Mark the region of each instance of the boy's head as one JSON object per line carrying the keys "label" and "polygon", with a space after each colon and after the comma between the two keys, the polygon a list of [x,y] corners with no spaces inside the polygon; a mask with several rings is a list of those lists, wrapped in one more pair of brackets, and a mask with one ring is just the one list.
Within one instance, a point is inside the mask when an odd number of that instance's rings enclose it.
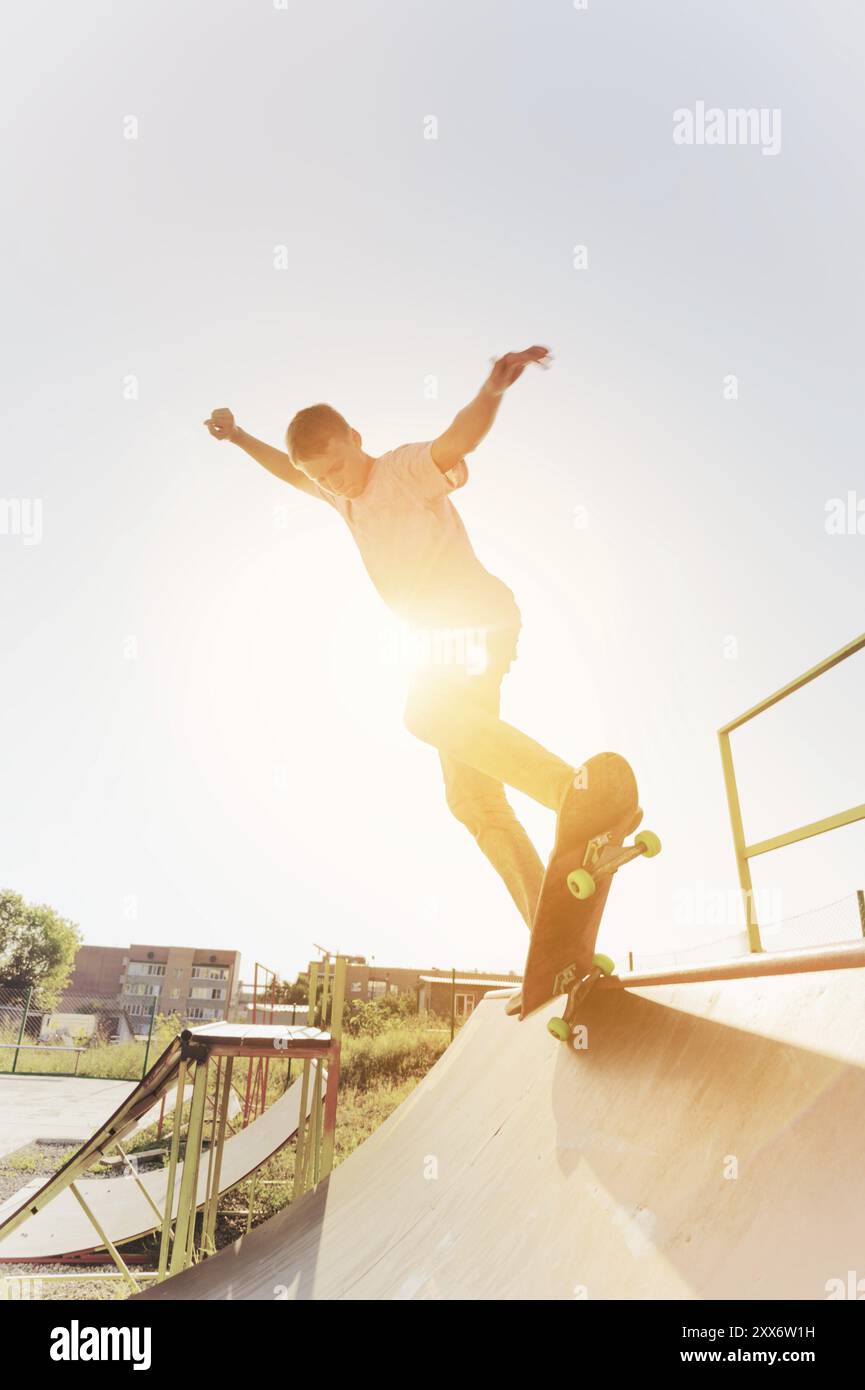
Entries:
{"label": "boy's head", "polygon": [[349,426],[343,416],[328,404],[321,403],[303,409],[294,416],[286,430],[286,448],[293,465],[331,493],[349,498],[360,496],[368,480],[371,463],[361,447],[361,436]]}

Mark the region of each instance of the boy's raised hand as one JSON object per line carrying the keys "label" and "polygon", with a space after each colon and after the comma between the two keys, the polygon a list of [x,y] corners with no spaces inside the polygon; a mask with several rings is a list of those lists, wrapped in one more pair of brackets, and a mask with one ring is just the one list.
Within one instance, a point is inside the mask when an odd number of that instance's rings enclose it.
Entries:
{"label": "boy's raised hand", "polygon": [[551,359],[550,349],[537,345],[521,351],[508,353],[498,359],[493,359],[493,365],[486,384],[487,391],[495,395],[501,395],[519,378],[527,365],[531,363],[548,366]]}
{"label": "boy's raised hand", "polygon": [[208,419],[203,422],[212,437],[221,440],[233,440],[237,429],[235,418],[231,410],[227,408],[215,408]]}

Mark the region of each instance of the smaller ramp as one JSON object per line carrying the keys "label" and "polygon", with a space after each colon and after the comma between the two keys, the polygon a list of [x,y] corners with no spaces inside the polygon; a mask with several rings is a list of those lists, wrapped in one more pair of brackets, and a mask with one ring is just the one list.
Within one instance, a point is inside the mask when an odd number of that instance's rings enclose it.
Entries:
{"label": "smaller ramp", "polygon": [[39,1211],[47,1207],[59,1194],[103,1156],[113,1143],[134,1131],[139,1123],[168,1092],[176,1081],[181,1058],[181,1038],[176,1037],[145,1076],[77,1152],[70,1157],[51,1178],[34,1190],[29,1190],[25,1205],[18,1204],[0,1220],[0,1242],[4,1242],[11,1234]]}
{"label": "smaller ramp", "polygon": [[[18,1212],[29,1210],[43,1184],[38,1181],[15,1194],[0,1206],[0,1263],[45,1260],[100,1250],[94,1229],[73,1193],[67,1188],[4,1239],[2,1226]],[[147,1235],[157,1228],[157,1218],[148,1198],[164,1211],[168,1179],[168,1167],[139,1175],[137,1182],[129,1177],[78,1179],[75,1185],[114,1245]],[[220,1177],[220,1195],[225,1193],[255,1171],[289,1141],[297,1131],[300,1113],[302,1080],[299,1076],[282,1096],[254,1122],[225,1141]],[[198,1179],[197,1204],[200,1209],[206,1199],[207,1165],[203,1163]],[[173,1204],[173,1217],[177,1215],[183,1165],[179,1164]],[[311,1108],[312,1087],[310,1083],[306,1114]]]}
{"label": "smaller ramp", "polygon": [[[313,1081],[322,1056],[329,1055],[331,1036],[312,1027],[212,1024],[189,1030],[175,1038],[143,1079],[87,1141],[46,1182],[30,1185],[0,1208],[0,1263],[46,1258],[101,1248],[87,1219],[70,1191],[70,1183],[94,1199],[105,1233],[113,1243],[128,1241],[155,1229],[161,1221],[147,1197],[158,1203],[167,1190],[165,1172],[161,1171],[137,1178],[82,1180],[83,1175],[118,1142],[152,1120],[153,1107],[175,1089],[186,1048],[213,1056],[259,1056],[263,1045],[273,1046],[274,1054],[308,1058]],[[239,1182],[287,1142],[298,1128],[301,1088],[295,1083],[279,1101],[244,1131],[226,1141],[220,1178],[220,1193]],[[175,1188],[174,1211],[181,1191],[182,1163]],[[195,1195],[201,1201],[202,1180],[200,1176]],[[56,1203],[59,1216],[47,1215]],[[71,1203],[79,1208],[74,1221]],[[36,1230],[36,1239],[23,1233]]]}

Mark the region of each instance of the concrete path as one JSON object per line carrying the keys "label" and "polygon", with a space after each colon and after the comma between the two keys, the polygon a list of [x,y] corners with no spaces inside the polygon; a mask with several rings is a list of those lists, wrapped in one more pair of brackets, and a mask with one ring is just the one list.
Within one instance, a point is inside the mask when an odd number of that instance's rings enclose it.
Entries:
{"label": "concrete path", "polygon": [[59,1140],[77,1146],[86,1140],[135,1088],[136,1082],[59,1076],[31,1077],[0,1073],[0,1157],[37,1140]]}

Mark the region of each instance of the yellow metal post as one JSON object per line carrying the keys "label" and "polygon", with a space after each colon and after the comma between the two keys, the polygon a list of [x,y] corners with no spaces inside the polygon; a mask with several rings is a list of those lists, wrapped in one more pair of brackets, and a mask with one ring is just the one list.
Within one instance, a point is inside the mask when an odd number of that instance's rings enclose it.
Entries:
{"label": "yellow metal post", "polygon": [[209,1059],[197,1060],[187,1136],[173,1247],[171,1255],[170,1271],[172,1275],[185,1268],[191,1259],[197,1209],[197,1193],[204,1120]]}
{"label": "yellow metal post", "polygon": [[347,959],[343,956],[338,956],[335,961],[330,1026],[329,1030],[334,1046],[332,1053],[328,1061],[328,1075],[326,1093],[324,1125],[320,1167],[321,1175],[325,1177],[332,1171],[335,1151],[335,1135],[340,1066],[340,1051],[342,1032],[347,972]]}
{"label": "yellow metal post", "polygon": [[173,1213],[174,1195],[179,1154],[180,1135],[182,1124],[187,1067],[186,1060],[181,1060],[179,1064],[172,1136],[165,1203],[163,1215],[158,1269],[159,1279],[163,1280],[167,1275]]}
{"label": "yellow metal post", "polygon": [[[299,1121],[295,1153],[295,1167],[293,1195],[296,1200],[306,1189],[305,1177],[312,1124],[312,1118],[308,1110],[311,1061],[305,1058],[303,1065]],[[307,1013],[307,1023],[309,1027],[314,1026],[319,972],[318,963],[312,962],[309,974],[309,993]]]}
{"label": "yellow metal post", "polygon": [[744,901],[750,950],[758,953],[763,949],[754,901],[752,880],[747,856],[742,817],[728,732],[722,730],[719,735],[721,757],[739,879]]}
{"label": "yellow metal post", "polygon": [[218,1206],[222,1163],[230,1100],[231,1096],[232,1076],[234,1058],[230,1056],[225,1059],[226,1063],[218,1130],[215,1135],[212,1148],[213,1160],[202,1231],[202,1245],[215,1250],[215,1225]]}

